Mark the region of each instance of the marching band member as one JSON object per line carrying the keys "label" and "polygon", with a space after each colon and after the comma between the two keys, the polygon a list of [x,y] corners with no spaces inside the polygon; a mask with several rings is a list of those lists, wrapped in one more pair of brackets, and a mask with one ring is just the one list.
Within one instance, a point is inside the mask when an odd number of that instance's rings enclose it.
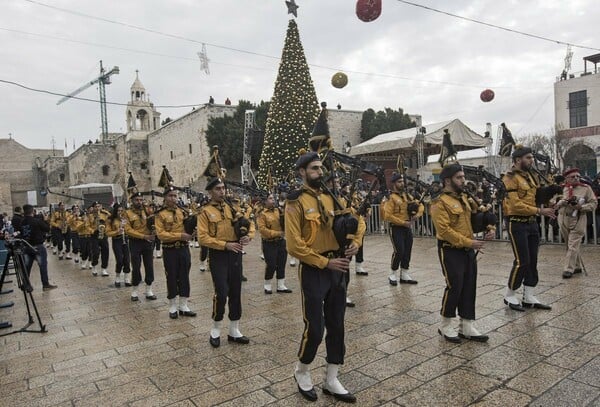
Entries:
{"label": "marching band member", "polygon": [[154,280],[153,253],[155,234],[153,223],[154,219],[152,215],[145,206],[143,200],[143,195],[139,192],[135,192],[131,197],[132,207],[125,212],[125,231],[129,239],[129,248],[131,257],[132,271],[132,281],[133,289],[131,293],[131,301],[138,301],[138,286],[142,280],[141,273],[141,265],[143,261],[145,275],[144,280],[146,287],[145,296],[149,301],[158,299],[152,290],[152,284]]}
{"label": "marching band member", "polygon": [[[58,207],[52,214],[50,218],[50,223],[53,246],[58,250],[59,260],[64,260],[62,258],[71,259],[70,253],[71,249],[71,242],[69,234],[69,230],[68,219],[69,215],[65,209],[65,206],[63,202],[59,202]],[[57,253],[53,251],[55,255]]]}
{"label": "marching band member", "polygon": [[212,314],[213,326],[210,332],[209,342],[212,347],[220,347],[220,330],[225,311],[225,306],[228,302],[230,324],[229,328],[228,341],[241,344],[248,344],[250,340],[239,331],[239,321],[242,315],[241,296],[242,268],[242,252],[245,245],[249,244],[254,234],[254,226],[251,222],[247,236],[237,236],[233,224],[236,215],[230,205],[225,202],[226,187],[221,178],[214,178],[208,182],[206,189],[211,199],[209,203],[203,207],[202,211],[197,218],[197,231],[200,244],[209,248],[209,266],[214,286],[215,292],[213,299],[213,310]]}
{"label": "marching band member", "polygon": [[[507,190],[507,197],[504,202],[504,212],[508,219],[508,231],[515,258],[509,277],[504,303],[511,309],[522,312],[527,307],[549,310],[551,306],[540,303],[533,293],[538,283],[538,273],[537,266],[540,238],[539,227],[536,220],[538,215],[556,218],[553,207],[537,207],[535,199],[537,190],[540,186],[539,179],[530,172],[534,159],[531,148],[518,145],[512,153],[513,166],[505,175],[502,180]],[[523,283],[523,304],[516,298],[516,291]]]}
{"label": "marching band member", "polygon": [[[435,226],[438,245],[438,254],[446,284],[441,309],[442,323],[438,331],[446,340],[457,343],[461,341],[459,337],[481,342],[487,342],[488,336],[479,333],[474,327],[477,272],[476,250],[481,250],[484,245],[484,241],[474,239],[471,218],[472,212],[477,210],[475,206],[470,203],[463,191],[465,184],[465,176],[461,164],[450,164],[443,167],[440,175],[440,179],[444,186],[443,193],[432,201],[431,212],[432,220]],[[452,320],[456,315],[457,310],[460,317],[460,322],[458,335],[452,326]],[[493,239],[495,231],[488,231],[484,239]]]}
{"label": "marching band member", "polygon": [[[424,211],[424,205],[419,202],[418,211],[410,214],[407,205],[415,199],[405,190],[405,181],[403,175],[399,173],[395,173],[391,178],[392,184],[392,192],[389,198],[385,203],[383,211],[384,213],[384,220],[390,221],[390,228],[389,233],[394,250],[391,262],[391,270],[389,278],[390,285],[396,286],[398,281],[402,284],[418,284],[408,273],[413,243],[413,234],[411,228],[412,222],[423,215]],[[397,275],[398,266],[401,270],[400,276]]]}
{"label": "marching band member", "polygon": [[262,240],[262,250],[266,264],[265,269],[265,275],[264,290],[265,294],[272,294],[272,289],[271,280],[276,273],[277,287],[276,289],[278,293],[291,293],[292,291],[285,286],[285,270],[287,259],[287,255],[285,238],[285,234],[281,220],[283,215],[280,208],[276,207],[273,194],[269,194],[264,201],[264,207],[257,217],[257,224]]}
{"label": "marching band member", "polygon": [[[115,287],[120,287],[122,280],[127,287],[131,285],[130,272],[130,256],[127,236],[125,232],[125,223],[126,221],[124,215],[125,210],[120,204],[115,204],[111,215],[107,221],[106,235],[112,238],[112,248],[115,258]],[[124,279],[122,279],[122,272],[124,275]]]}
{"label": "marching band member", "polygon": [[333,197],[321,192],[321,182],[323,175],[323,166],[317,153],[309,152],[300,156],[295,164],[305,184],[298,190],[289,194],[285,212],[285,234],[288,252],[300,260],[298,272],[302,295],[302,309],[305,326],[298,355],[299,359],[294,374],[300,394],[309,401],[317,401],[317,395],[313,385],[309,368],[314,359],[326,328],[327,367],[325,380],[322,386],[323,392],[345,402],[356,402],[356,397],[343,386],[338,379],[339,368],[344,362],[345,349],[344,338],[344,320],[346,305],[346,279],[344,273],[348,273],[349,265],[349,257],[356,255],[360,242],[356,240],[351,243],[341,258],[335,257],[339,247],[333,231],[334,209]]}
{"label": "marching band member", "polygon": [[[192,317],[196,317],[196,312],[191,311],[188,305],[188,300],[190,293],[189,273],[191,266],[191,258],[188,243],[194,237],[184,231],[184,220],[188,215],[177,206],[178,198],[177,190],[172,186],[166,186],[163,196],[163,206],[155,216],[155,224],[157,237],[161,240],[163,252],[163,263],[165,270],[169,303],[169,318],[177,319],[178,315]],[[177,296],[179,296],[179,306],[177,302]]]}

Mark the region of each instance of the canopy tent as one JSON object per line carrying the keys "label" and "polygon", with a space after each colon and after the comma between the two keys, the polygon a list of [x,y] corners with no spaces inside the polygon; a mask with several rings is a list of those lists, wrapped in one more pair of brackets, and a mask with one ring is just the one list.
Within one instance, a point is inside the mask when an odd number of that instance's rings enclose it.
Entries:
{"label": "canopy tent", "polygon": [[[462,149],[469,149],[486,147],[492,143],[492,137],[484,137],[478,134],[473,131],[458,119],[426,125],[425,128],[424,143],[442,145],[444,129],[448,129],[453,145]],[[403,130],[381,134],[373,138],[351,148],[350,155],[354,156],[359,155],[414,148],[415,139],[418,128],[412,128]]]}

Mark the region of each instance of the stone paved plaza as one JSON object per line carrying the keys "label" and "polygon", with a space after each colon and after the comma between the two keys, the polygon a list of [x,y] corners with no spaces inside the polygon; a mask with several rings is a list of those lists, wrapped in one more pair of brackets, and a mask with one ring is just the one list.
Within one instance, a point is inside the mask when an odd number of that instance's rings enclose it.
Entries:
{"label": "stone paved plaza", "polygon": [[[111,277],[94,277],[74,264],[50,255],[50,279],[60,288],[42,293],[37,266],[33,269],[34,297],[48,333],[21,333],[0,337],[0,406],[161,406],[166,405],[189,406],[291,406],[308,404],[299,395],[292,375],[303,325],[296,269],[288,266],[288,285],[294,293],[265,295],[262,288],[264,263],[259,258],[258,243],[254,241],[245,257],[245,273],[250,280],[243,285],[242,332],[251,339],[250,345],[229,344],[223,331],[221,348],[214,349],[208,344],[212,293],[211,274],[198,272],[199,249],[193,249],[191,308],[198,312],[198,317],[169,320],[162,260],[155,260],[157,301],[130,302],[128,288],[113,288],[113,258],[110,264]],[[523,313],[507,310],[501,301],[513,254],[507,242],[491,242],[479,259],[477,311],[478,327],[491,336],[486,344],[465,341],[458,345],[447,343],[437,333],[440,303],[444,284],[433,239],[415,239],[411,271],[419,285],[391,287],[387,282],[391,246],[387,236],[367,236],[365,246],[367,277],[352,274],[350,296],[358,306],[346,312],[346,362],[342,369],[342,382],[358,396],[358,406],[419,406],[436,405],[519,406],[523,405],[558,406],[600,405],[600,249],[588,246],[582,251],[590,276],[579,275],[569,281],[561,280],[563,246],[545,245],[540,250],[540,299],[553,305],[552,311],[528,311]],[[17,329],[26,323],[26,310],[21,291],[0,296],[0,302],[14,300],[15,307],[0,310],[0,320],[10,320]],[[318,387],[324,376],[324,344],[313,364],[313,380]],[[334,399],[317,389],[319,400],[312,405],[334,405]]]}

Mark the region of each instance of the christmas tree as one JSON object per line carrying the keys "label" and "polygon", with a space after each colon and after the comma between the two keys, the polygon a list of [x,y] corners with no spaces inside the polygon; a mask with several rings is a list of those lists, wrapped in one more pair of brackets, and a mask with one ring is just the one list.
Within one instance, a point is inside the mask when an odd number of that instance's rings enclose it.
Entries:
{"label": "christmas tree", "polygon": [[294,20],[290,20],[287,32],[280,65],[269,110],[266,126],[264,141],[259,167],[260,172],[258,181],[261,186],[265,186],[267,181],[267,174],[270,166],[272,176],[279,180],[287,176],[292,168],[298,156],[298,151],[302,148],[307,148],[307,144],[319,112],[318,103],[315,90],[299,35],[297,24]]}

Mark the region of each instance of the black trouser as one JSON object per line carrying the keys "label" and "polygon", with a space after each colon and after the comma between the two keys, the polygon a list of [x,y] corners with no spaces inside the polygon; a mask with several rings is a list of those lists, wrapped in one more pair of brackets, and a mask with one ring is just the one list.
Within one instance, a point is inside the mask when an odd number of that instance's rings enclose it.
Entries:
{"label": "black trouser", "polygon": [[391,269],[397,271],[399,266],[403,269],[408,270],[410,261],[413,243],[413,235],[411,229],[403,226],[391,225],[389,234],[391,239],[394,251],[391,262]]}
{"label": "black trouser", "polygon": [[298,272],[302,293],[302,310],[304,322],[304,330],[298,356],[301,363],[310,364],[314,359],[323,337],[324,329],[327,328],[327,335],[325,339],[327,354],[326,359],[329,364],[343,364],[345,352],[344,333],[344,321],[346,305],[346,280],[343,273],[325,269],[323,270],[301,263]]}
{"label": "black trouser", "polygon": [[442,317],[455,318],[457,308],[459,317],[470,320],[475,320],[475,307],[477,272],[477,268],[476,255],[473,249],[459,249],[448,247],[448,244],[438,240],[438,254],[443,273],[446,283],[442,302],[441,313]]}
{"label": "black trouser", "polygon": [[91,258],[92,266],[98,265],[100,259],[101,268],[105,270],[108,266],[109,254],[109,249],[108,240],[106,236],[102,239],[98,239],[95,235],[90,238]]}
{"label": "black trouser", "polygon": [[81,252],[81,261],[85,261],[91,258],[91,240],[96,238],[89,236],[79,236],[79,240]]}
{"label": "black trouser", "polygon": [[167,299],[173,299],[178,295],[181,297],[189,297],[190,293],[190,287],[189,274],[191,266],[191,257],[187,242],[181,242],[184,244],[180,247],[174,247],[172,248],[163,246],[163,263],[164,265],[168,292]]}
{"label": "black trouser", "polygon": [[208,256],[209,251],[208,247],[202,246],[201,245],[200,257],[200,261],[206,261],[206,260]]}
{"label": "black trouser", "polygon": [[287,259],[287,252],[285,239],[278,239],[280,240],[270,241],[262,240],[262,249],[266,265],[265,268],[265,280],[271,280],[275,274],[277,279],[285,279],[285,270]]}
{"label": "black trouser", "polygon": [[161,249],[161,241],[157,238],[155,238],[154,243],[154,250],[160,251]]}
{"label": "black trouser", "polygon": [[240,319],[242,314],[241,299],[242,256],[242,254],[224,250],[209,249],[209,264],[215,292],[213,299],[213,308],[212,317],[214,321],[221,321],[224,315],[226,302],[229,306],[229,312],[228,316],[231,321],[235,321]]}
{"label": "black trouser", "polygon": [[70,240],[72,245],[72,254],[76,254],[80,253],[80,248],[79,235],[75,232],[71,231],[69,237]]}
{"label": "black trouser", "polygon": [[142,280],[141,275],[141,265],[143,260],[145,275],[144,281],[147,285],[151,285],[154,281],[153,258],[153,252],[154,242],[150,242],[142,239],[129,238],[129,245],[132,269],[132,286],[138,286]]}
{"label": "black trouser", "polygon": [[508,232],[515,258],[509,277],[508,286],[511,290],[515,290],[519,288],[522,283],[527,286],[534,287],[538,284],[538,275],[537,264],[540,239],[538,224],[534,222],[529,223],[509,221]]}
{"label": "black trouser", "polygon": [[360,247],[356,255],[356,257],[355,259],[357,263],[362,263],[364,260],[364,253],[363,249],[364,245],[364,235]]}
{"label": "black trouser", "polygon": [[118,274],[122,272],[126,274],[130,273],[130,255],[128,245],[125,239],[125,243],[122,236],[116,238],[112,238],[112,248],[115,258],[116,263],[115,268],[115,273]]}
{"label": "black trouser", "polygon": [[51,227],[50,234],[51,234],[51,238],[52,246],[58,249],[59,243],[62,251],[62,243],[60,240],[61,231],[60,228],[55,227]]}

